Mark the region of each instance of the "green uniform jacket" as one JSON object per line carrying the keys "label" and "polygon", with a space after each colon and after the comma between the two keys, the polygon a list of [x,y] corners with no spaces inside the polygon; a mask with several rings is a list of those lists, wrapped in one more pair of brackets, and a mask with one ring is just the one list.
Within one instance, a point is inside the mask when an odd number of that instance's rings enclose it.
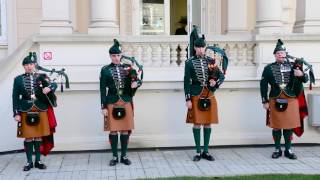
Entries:
{"label": "green uniform jacket", "polygon": [[[293,65],[291,62],[291,69],[289,77],[289,81],[283,89],[281,89],[280,84],[277,83],[275,79],[275,74],[273,73],[272,66],[276,64],[276,62],[267,65],[264,69],[262,74],[262,78],[260,82],[260,90],[262,101],[262,103],[265,103],[269,101],[269,98],[276,98],[281,95],[282,90],[287,96],[292,97],[296,97],[300,94],[303,89],[303,87],[302,83],[306,83],[308,80],[308,75],[304,73],[304,76],[300,77],[295,77],[294,74],[293,67],[292,69]],[[271,87],[271,88],[268,99],[268,83]]]}
{"label": "green uniform jacket", "polygon": [[[122,69],[126,70],[121,73],[125,73],[122,77],[121,79],[123,84],[123,88],[117,88],[116,82],[114,80],[114,76],[112,69],[116,67],[116,65],[112,63],[110,64],[105,66],[101,69],[100,76],[100,87],[101,107],[105,109],[107,105],[116,103],[119,99],[123,100],[125,102],[131,102],[137,88],[133,89],[131,87],[132,79],[131,74],[130,76],[132,70],[133,70],[130,65],[124,64],[120,64],[121,69]],[[138,87],[140,87],[142,83],[140,80],[136,79],[137,83],[138,83]]]}
{"label": "green uniform jacket", "polygon": [[[205,76],[203,80],[204,82],[199,81],[199,76],[202,76],[201,66],[196,67],[194,66],[197,61],[201,61],[199,57],[194,56],[194,57],[189,58],[185,63],[184,80],[184,87],[185,97],[186,101],[190,100],[191,96],[195,96],[200,95],[200,94],[205,86],[206,87],[213,93],[216,91],[223,82],[225,78],[224,74],[221,72],[219,68],[217,68],[212,71],[203,71],[205,72]],[[203,60],[210,63],[214,64],[215,60],[209,57],[204,57]],[[216,85],[212,87],[210,86],[209,85],[209,80],[213,78],[217,81]],[[202,66],[204,70],[208,70],[208,66],[209,65],[205,64]]]}
{"label": "green uniform jacket", "polygon": [[34,92],[36,99],[32,99],[31,96],[30,86],[31,84],[30,78],[26,78],[29,74],[22,74],[16,77],[15,77],[14,81],[12,97],[13,103],[13,116],[18,115],[22,112],[26,112],[30,111],[33,105],[37,107],[38,109],[42,111],[46,111],[48,109],[49,103],[47,97],[42,92],[42,87],[39,87],[40,81],[45,80],[49,80],[46,82],[40,84],[46,84],[45,86],[49,87],[52,91],[49,93],[54,93],[57,87],[57,83],[51,83],[48,78],[46,74],[41,74],[35,73],[33,76]]}

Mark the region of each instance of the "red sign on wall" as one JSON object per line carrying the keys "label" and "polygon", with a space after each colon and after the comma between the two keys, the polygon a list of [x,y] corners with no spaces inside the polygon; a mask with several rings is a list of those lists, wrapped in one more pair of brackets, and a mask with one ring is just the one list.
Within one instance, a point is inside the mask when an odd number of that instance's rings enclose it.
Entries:
{"label": "red sign on wall", "polygon": [[52,52],[44,52],[43,55],[43,59],[46,60],[52,60]]}

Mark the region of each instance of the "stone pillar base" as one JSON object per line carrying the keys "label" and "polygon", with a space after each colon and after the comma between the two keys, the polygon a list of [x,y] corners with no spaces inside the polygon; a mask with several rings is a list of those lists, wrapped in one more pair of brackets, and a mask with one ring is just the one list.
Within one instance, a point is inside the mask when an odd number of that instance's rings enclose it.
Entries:
{"label": "stone pillar base", "polygon": [[94,22],[96,23],[92,23],[88,29],[88,34],[92,34],[113,35],[118,35],[119,33],[119,28],[116,24],[108,22]]}
{"label": "stone pillar base", "polygon": [[40,24],[40,34],[72,34],[73,30],[72,26],[71,26],[70,22],[64,21],[52,20],[54,21],[45,21]]}
{"label": "stone pillar base", "polygon": [[296,22],[295,26],[294,27],[293,32],[298,33],[302,33],[315,34],[319,34],[320,32],[320,21],[318,20],[314,21],[300,21]]}
{"label": "stone pillar base", "polygon": [[284,32],[284,28],[283,30],[282,25],[283,25],[281,21],[271,21],[269,22],[257,22],[257,24],[255,28],[255,32],[258,34],[280,34]]}
{"label": "stone pillar base", "polygon": [[118,35],[119,33],[119,28],[89,28],[88,30],[88,34],[92,34],[107,35]]}

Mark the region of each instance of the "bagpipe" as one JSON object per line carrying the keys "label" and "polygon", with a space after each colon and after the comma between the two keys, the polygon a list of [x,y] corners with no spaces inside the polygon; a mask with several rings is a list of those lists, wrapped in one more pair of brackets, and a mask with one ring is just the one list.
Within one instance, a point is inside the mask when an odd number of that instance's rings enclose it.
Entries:
{"label": "bagpipe", "polygon": [[[309,89],[312,90],[312,84],[315,84],[315,78],[313,70],[312,65],[307,62],[303,57],[300,58],[289,55],[287,51],[286,58],[286,59],[289,63],[291,59],[293,62],[293,69],[297,69],[297,68],[303,72],[306,73],[308,70],[309,72],[309,79],[310,83],[309,85]],[[305,70],[303,66],[304,65],[306,66]]]}
{"label": "bagpipe", "polygon": [[[69,89],[70,87],[68,75],[65,73],[65,69],[63,68],[60,70],[44,68],[45,67],[40,66],[37,60],[37,56],[36,52],[32,52],[32,56],[34,59],[37,72],[41,71],[46,72],[42,75],[40,74],[37,79],[37,82],[40,82],[39,86],[40,88],[38,89],[42,89],[45,87],[49,87],[50,89],[51,83],[56,81],[59,76],[60,78],[60,89],[62,93],[64,90],[64,83],[66,89]],[[40,152],[45,156],[49,154],[53,148],[54,146],[54,135],[55,129],[57,125],[57,122],[53,108],[53,107],[57,107],[57,100],[56,96],[53,91],[50,91],[49,93],[45,95],[47,101],[50,105],[47,112],[48,119],[50,130],[50,135],[42,137],[42,143],[40,147]],[[46,74],[49,73],[49,75]]]}
{"label": "bagpipe", "polygon": [[[298,102],[299,109],[300,127],[293,128],[293,132],[299,137],[301,137],[304,132],[304,120],[308,115],[308,108],[302,83],[297,79],[299,77],[294,77],[293,81],[293,85],[293,89],[296,89],[296,93]],[[313,71],[312,65],[307,62],[304,58],[299,58],[289,55],[287,51],[286,57],[286,61],[287,61],[292,64],[292,68],[294,69],[298,69],[305,73],[309,70],[309,79],[310,83],[309,85],[309,89],[312,90],[312,84],[315,84],[315,77]],[[305,70],[303,66],[304,65],[306,66]],[[294,88],[296,85],[298,87]]]}
{"label": "bagpipe", "polygon": [[[214,57],[212,58],[216,61],[214,63],[210,62],[208,62],[209,72],[209,74],[211,70],[211,73],[215,71],[216,68],[221,68],[224,74],[226,74],[226,72],[228,65],[228,58],[226,54],[225,49],[220,48],[217,43],[212,46],[208,45],[207,47],[206,45],[206,54],[209,54],[209,51],[212,51],[214,53]],[[201,36],[199,28],[195,25],[193,25],[193,29],[190,34],[189,41],[189,57],[195,56],[195,52],[194,47],[195,47],[194,42],[199,38],[201,38],[205,40],[205,36],[202,34]]]}
{"label": "bagpipe", "polygon": [[[64,90],[64,83],[66,89],[69,89],[70,87],[68,75],[65,73],[65,69],[63,68],[60,70],[52,69],[48,69],[41,66],[39,64],[37,60],[37,56],[36,52],[30,52],[29,55],[30,57],[30,54],[35,62],[35,67],[38,72],[41,71],[50,73],[48,74],[50,75],[45,74],[41,74],[38,76],[36,81],[41,90],[42,89],[46,87],[50,87],[51,82],[55,82],[56,81],[59,76],[61,80],[60,85],[61,83],[60,89],[62,93]],[[45,95],[48,102],[52,107],[56,107],[57,105],[56,101],[57,99],[54,93],[55,92],[50,91],[49,93]],[[53,75],[56,75],[54,78]],[[63,81],[64,78],[65,84]]]}
{"label": "bagpipe", "polygon": [[[129,64],[130,66],[127,70],[130,77],[131,82],[135,82],[135,80],[138,84],[139,87],[142,84],[143,80],[144,73],[143,69],[143,65],[139,64],[135,57],[131,57],[123,55],[122,54],[121,61],[121,62],[125,64]],[[136,89],[132,91],[132,96],[134,96]],[[132,66],[136,65],[138,69],[138,71]],[[128,61],[130,62],[127,62]]]}

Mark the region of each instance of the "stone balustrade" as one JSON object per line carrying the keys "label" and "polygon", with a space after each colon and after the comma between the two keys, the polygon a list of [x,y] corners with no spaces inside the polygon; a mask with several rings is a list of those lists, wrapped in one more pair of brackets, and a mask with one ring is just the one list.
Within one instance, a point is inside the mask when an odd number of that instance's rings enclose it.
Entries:
{"label": "stone balustrade", "polygon": [[[122,41],[122,46],[124,54],[135,57],[146,67],[183,67],[184,63],[187,59],[188,49],[188,41],[178,41],[179,39],[177,37],[177,41],[167,41],[159,39],[154,39],[143,42],[128,42]],[[254,50],[255,44],[254,42],[244,41],[233,42],[223,41],[219,41],[217,42],[208,40],[208,45],[213,46],[211,45],[217,44],[221,48],[225,49],[228,57],[230,66],[255,66],[254,57]],[[207,54],[211,56],[213,54],[209,53]]]}

